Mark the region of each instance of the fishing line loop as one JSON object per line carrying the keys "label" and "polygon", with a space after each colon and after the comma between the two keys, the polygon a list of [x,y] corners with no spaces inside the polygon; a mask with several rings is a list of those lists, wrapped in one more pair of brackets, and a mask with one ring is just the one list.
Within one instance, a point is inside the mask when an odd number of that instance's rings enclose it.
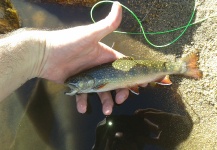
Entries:
{"label": "fishing line loop", "polygon": [[[173,44],[174,43],[178,40],[180,39],[190,26],[197,24],[206,20],[209,18],[214,17],[216,17],[217,15],[210,16],[208,17],[192,23],[192,21],[194,17],[196,10],[196,4],[197,0],[195,0],[195,3],[194,8],[191,14],[190,18],[188,22],[185,26],[183,26],[169,30],[156,32],[145,32],[144,28],[140,20],[137,16],[132,10],[125,6],[126,5],[120,4],[120,5],[130,13],[135,19],[138,23],[140,27],[141,31],[142,32],[130,32],[114,31],[112,32],[123,34],[132,34],[136,35],[136,34],[140,35],[142,34],[147,42],[149,44],[154,47],[160,47],[158,48],[166,47]],[[177,31],[179,30],[183,30],[175,39],[170,42],[167,43],[162,45],[157,45],[151,42],[146,35],[164,34]],[[114,1],[104,0],[106,1],[100,1],[94,5],[91,9],[90,14],[92,21],[95,22],[94,18],[93,17],[93,12],[96,7],[97,6],[103,3],[114,3]]]}

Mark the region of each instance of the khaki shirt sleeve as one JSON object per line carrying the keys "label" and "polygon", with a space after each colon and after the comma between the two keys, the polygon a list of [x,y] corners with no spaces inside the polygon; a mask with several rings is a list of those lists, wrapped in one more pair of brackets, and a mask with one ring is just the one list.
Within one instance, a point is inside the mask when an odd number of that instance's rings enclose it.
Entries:
{"label": "khaki shirt sleeve", "polygon": [[43,37],[44,33],[43,31],[38,31],[23,29],[19,29],[21,30],[16,31],[5,36],[0,39],[0,101],[7,97],[10,94],[28,80],[32,78],[37,77],[41,69],[40,67],[44,60],[44,55],[45,51],[46,43]]}

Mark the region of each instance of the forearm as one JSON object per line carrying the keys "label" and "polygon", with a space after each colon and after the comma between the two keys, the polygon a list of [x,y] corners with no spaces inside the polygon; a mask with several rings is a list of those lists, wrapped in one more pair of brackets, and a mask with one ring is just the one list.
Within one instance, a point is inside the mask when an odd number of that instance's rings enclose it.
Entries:
{"label": "forearm", "polygon": [[38,75],[40,71],[40,66],[43,61],[44,54],[46,43],[45,45],[45,40],[43,40],[43,34],[40,35],[40,32],[36,31],[28,31],[24,29],[14,32],[7,36],[0,39],[0,101],[2,100],[28,80]]}

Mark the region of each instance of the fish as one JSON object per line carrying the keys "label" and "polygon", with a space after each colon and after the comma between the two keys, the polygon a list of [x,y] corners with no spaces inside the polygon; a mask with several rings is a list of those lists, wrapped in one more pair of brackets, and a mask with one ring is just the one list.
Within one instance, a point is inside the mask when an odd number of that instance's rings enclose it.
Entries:
{"label": "fish", "polygon": [[202,71],[199,70],[198,65],[198,56],[196,53],[192,53],[176,61],[164,61],[144,59],[135,59],[132,57],[127,56],[116,60],[112,62],[107,63],[94,67],[82,72],[70,77],[65,81],[65,85],[69,87],[70,91],[64,94],[71,96],[78,94],[85,93],[90,93],[110,91],[116,89],[127,88],[133,93],[139,95],[139,86],[153,82],[155,82],[164,85],[171,85],[172,83],[170,79],[169,80],[169,75],[175,74],[178,75],[182,75],[190,77],[197,79],[201,79],[203,75],[202,76]]}

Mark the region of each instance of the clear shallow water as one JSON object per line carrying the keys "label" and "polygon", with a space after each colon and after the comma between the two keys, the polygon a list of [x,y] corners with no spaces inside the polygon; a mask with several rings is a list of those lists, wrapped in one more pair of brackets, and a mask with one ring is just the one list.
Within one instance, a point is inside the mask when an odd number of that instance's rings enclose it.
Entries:
{"label": "clear shallow water", "polygon": [[[2,121],[0,123],[0,132],[5,142],[0,142],[2,147],[5,149],[27,150],[32,149],[45,149],[88,150],[93,146],[96,127],[99,121],[101,121],[104,117],[101,111],[101,105],[98,98],[95,94],[90,95],[89,100],[89,110],[87,114],[79,114],[76,109],[75,99],[64,95],[65,87],[61,85],[59,85],[45,81],[36,79],[27,83],[6,100],[0,104]],[[51,4],[35,4],[22,0],[11,0],[18,11],[23,27],[54,29],[56,29],[91,23],[89,15],[90,8],[66,6]],[[131,95],[127,101],[122,106],[115,106],[113,114],[116,115],[131,115],[138,109],[153,108],[168,112],[182,115],[188,117],[180,97],[176,92],[176,87],[155,88],[142,89],[140,96]],[[115,48],[127,55],[136,55],[136,57],[142,57],[148,54],[151,58],[156,55],[155,51],[151,51],[149,47],[144,46],[142,42],[138,43],[137,40],[127,35],[111,34],[102,41],[111,46],[115,41]],[[161,146],[154,144],[146,144],[144,149],[166,149]],[[188,120],[189,128],[191,127],[191,119]],[[173,135],[173,138],[179,138],[179,135]],[[190,130],[186,130],[186,136],[189,134]],[[138,50],[132,52],[132,47]],[[171,133],[166,132],[169,138]],[[100,9],[99,14],[105,10]],[[146,48],[146,52],[142,50]]]}

